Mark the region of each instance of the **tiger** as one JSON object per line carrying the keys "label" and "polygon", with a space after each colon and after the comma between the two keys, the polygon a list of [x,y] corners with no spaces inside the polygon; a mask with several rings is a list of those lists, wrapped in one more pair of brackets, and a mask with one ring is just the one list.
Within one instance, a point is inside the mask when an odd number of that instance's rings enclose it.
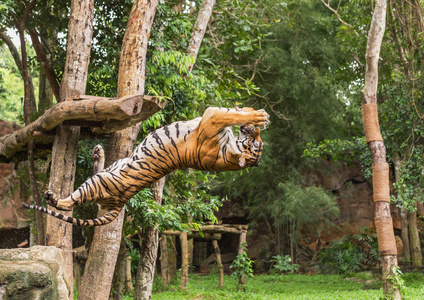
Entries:
{"label": "tiger", "polygon": [[[263,143],[260,136],[260,127],[266,127],[269,122],[269,115],[264,109],[256,110],[250,107],[238,108],[230,108],[208,107],[202,117],[187,121],[179,121],[155,130],[148,134],[129,157],[116,161],[111,166],[96,174],[85,182],[66,199],[58,199],[49,189],[45,193],[45,199],[49,205],[59,210],[70,211],[77,205],[89,202],[97,203],[101,208],[109,211],[103,216],[89,220],[73,218],[36,205],[23,204],[25,208],[38,210],[69,223],[79,226],[97,226],[109,224],[116,218],[128,200],[140,191],[175,170],[187,168],[206,171],[230,171],[239,170],[249,167],[260,166]],[[239,134],[235,136],[232,130],[232,126],[240,126]]]}

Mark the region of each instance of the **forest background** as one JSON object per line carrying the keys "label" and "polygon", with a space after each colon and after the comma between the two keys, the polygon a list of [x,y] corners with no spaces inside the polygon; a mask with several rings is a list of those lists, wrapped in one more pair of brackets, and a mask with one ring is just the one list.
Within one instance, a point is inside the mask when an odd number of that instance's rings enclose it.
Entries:
{"label": "forest background", "polygon": [[[159,4],[150,38],[146,67],[146,93],[169,99],[166,108],[143,124],[139,140],[156,127],[172,122],[200,116],[208,106],[249,106],[266,109],[271,114],[271,125],[261,134],[265,143],[261,166],[238,173],[212,174],[180,172],[170,177],[165,188],[165,205],[170,203],[166,217],[157,215],[155,220],[169,220],[162,226],[178,228],[187,214],[203,216],[197,222],[212,218],[211,211],[220,205],[224,196],[236,204],[253,231],[265,222],[273,238],[266,255],[290,255],[296,261],[301,229],[306,226],[316,228],[316,239],[324,231],[335,227],[339,210],[333,194],[319,187],[307,186],[303,174],[320,166],[322,158],[341,164],[360,164],[365,177],[369,179],[371,159],[363,136],[360,106],[365,68],[365,47],[373,9],[373,1],[256,1],[217,1],[193,71],[187,73],[187,66],[192,62],[186,51],[200,1],[185,2],[169,1]],[[381,52],[378,101],[382,133],[392,167],[398,166],[399,176],[395,179],[393,201],[408,215],[415,211],[422,200],[423,147],[422,142],[423,123],[422,76],[423,38],[422,5],[420,1],[389,1],[387,27]],[[95,1],[93,42],[86,94],[108,97],[115,97],[120,48],[132,1]],[[41,1],[35,7],[36,14],[28,22],[27,28],[40,28],[38,34],[53,62],[52,66],[60,81],[65,60],[69,2]],[[0,118],[23,123],[22,107],[23,86],[20,72],[3,40],[1,40],[0,73]],[[31,116],[33,120],[54,103],[53,96],[27,35],[28,59],[38,103]],[[90,151],[99,141],[81,140],[79,149],[76,188],[91,175]],[[2,13],[0,17],[1,31],[6,33],[15,30],[12,19]],[[197,182],[203,184],[194,197],[185,187]],[[176,192],[179,199],[195,199],[191,202],[178,205],[170,199]],[[5,12],[15,4],[5,0],[0,9]],[[171,210],[172,205],[179,207],[180,217],[173,219],[168,216],[178,215]],[[139,218],[141,223],[154,218],[143,214]],[[85,217],[86,212],[77,210],[76,214]],[[136,203],[127,209],[141,209]],[[208,208],[200,207],[200,203],[209,203]],[[146,192],[145,199],[152,197]]]}

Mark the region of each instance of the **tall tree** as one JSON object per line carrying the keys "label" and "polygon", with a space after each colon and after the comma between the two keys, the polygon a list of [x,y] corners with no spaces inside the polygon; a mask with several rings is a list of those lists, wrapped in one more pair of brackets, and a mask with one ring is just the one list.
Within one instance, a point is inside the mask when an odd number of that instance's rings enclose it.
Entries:
{"label": "tall tree", "polygon": [[[18,30],[21,51],[20,56],[12,41],[3,29],[0,29],[0,37],[7,45],[21,74],[24,84],[24,119],[25,125],[29,125],[31,122],[31,115],[37,115],[33,81],[29,68],[27,49],[25,38],[25,34],[29,17],[37,1],[34,0],[30,2],[19,1],[16,5],[22,9],[21,18],[11,10],[10,13],[15,25]],[[34,201],[37,205],[41,206],[41,200],[37,184],[34,159],[34,143],[32,140],[27,143],[27,149],[29,169],[29,176],[32,195]],[[37,235],[37,244],[44,245],[45,243],[44,226],[44,221],[41,211],[36,211]]]}
{"label": "tall tree", "polygon": [[[71,3],[71,9],[70,18],[68,26],[68,40],[66,60],[63,77],[60,88],[60,100],[62,101],[69,97],[85,94],[91,47],[92,33],[92,25],[94,6],[94,0],[85,0],[79,1],[73,0]],[[54,194],[61,198],[66,198],[74,191],[74,183],[76,163],[76,158],[79,135],[79,128],[60,125],[55,136],[52,153],[52,159],[50,175],[49,188]],[[73,282],[72,231],[72,224],[66,223],[54,218],[47,218],[46,245],[59,247],[64,251],[66,279],[70,286],[71,293],[70,298],[73,298],[72,284]],[[72,216],[72,211],[68,212],[60,212],[66,215]],[[57,211],[54,207],[49,207],[52,211]]]}
{"label": "tall tree", "polygon": [[384,293],[386,297],[392,297],[395,299],[401,299],[399,287],[389,277],[398,276],[395,272],[395,268],[397,265],[397,250],[394,236],[393,223],[390,211],[390,197],[389,166],[386,160],[386,149],[381,134],[378,121],[377,100],[378,74],[378,63],[380,56],[381,45],[385,31],[386,15],[386,8],[387,4],[385,0],[381,0],[376,2],[372,20],[368,36],[366,55],[366,67],[364,87],[362,91],[363,101],[362,110],[364,127],[366,140],[371,152],[373,160],[372,170],[373,176],[373,196],[375,204],[375,222],[382,261],[382,269]]}
{"label": "tall tree", "polygon": [[[118,97],[139,94],[144,94],[145,72],[145,62],[149,37],[158,1],[135,0],[129,17],[122,46],[119,67],[119,72],[117,90]],[[80,295],[81,299],[107,299],[109,296],[113,275],[120,246],[124,216],[124,208],[115,221],[108,225],[96,228],[94,233],[93,242],[82,283]],[[108,144],[106,164],[108,166],[120,158],[128,157],[132,151],[134,143],[140,128],[140,123],[130,127],[113,133]],[[93,292],[93,287],[96,287],[96,292]],[[101,210],[98,214],[105,214]]]}

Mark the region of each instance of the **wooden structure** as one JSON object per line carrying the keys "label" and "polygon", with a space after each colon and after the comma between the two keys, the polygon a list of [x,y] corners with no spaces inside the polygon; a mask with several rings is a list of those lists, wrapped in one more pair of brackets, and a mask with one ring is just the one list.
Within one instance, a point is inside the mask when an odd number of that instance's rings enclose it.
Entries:
{"label": "wooden structure", "polygon": [[[196,238],[202,238],[212,240],[212,245],[214,249],[214,254],[207,258],[204,263],[208,264],[216,259],[219,277],[219,287],[222,287],[224,282],[224,270],[221,252],[218,243],[224,233],[238,234],[240,236],[239,241],[238,253],[244,249],[243,246],[247,236],[248,225],[222,224],[216,225],[205,225],[200,227],[200,231],[193,228],[191,228],[189,232],[184,234],[182,231],[172,230],[167,230],[162,232],[162,240],[164,241],[161,245],[161,261],[167,264],[161,264],[161,272],[164,284],[168,284],[169,280],[169,271],[167,268],[168,264],[167,260],[168,256],[168,248],[166,245],[166,236],[179,236],[181,242],[182,264],[182,274],[188,274],[188,255],[187,239]],[[233,260],[235,255],[230,255]],[[181,288],[184,288],[183,283]]]}

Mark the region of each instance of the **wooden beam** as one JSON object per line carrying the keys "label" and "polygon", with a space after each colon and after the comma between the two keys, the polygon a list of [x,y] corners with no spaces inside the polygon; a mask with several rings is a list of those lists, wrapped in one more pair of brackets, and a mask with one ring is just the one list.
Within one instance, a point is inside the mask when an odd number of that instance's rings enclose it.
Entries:
{"label": "wooden beam", "polygon": [[[202,226],[201,225],[200,230],[205,233],[228,233],[241,234],[241,232],[246,231],[247,231],[248,227],[248,225],[238,225],[226,224],[222,224],[220,225],[208,225]],[[181,231],[173,230],[166,230],[162,232],[162,233],[166,235],[178,235],[182,232]],[[194,232],[198,232],[198,231],[192,228],[188,230],[194,233]]]}
{"label": "wooden beam", "polygon": [[108,98],[82,95],[59,103],[48,110],[37,120],[25,127],[10,134],[0,137],[0,155],[9,158],[26,146],[26,143],[34,138],[37,131],[50,131],[63,122],[70,120],[79,120],[83,122],[95,121],[96,122],[104,122],[93,132],[98,134],[115,131],[127,127],[144,120],[165,107],[166,101],[160,102],[158,98],[150,96],[136,95],[119,98]]}

